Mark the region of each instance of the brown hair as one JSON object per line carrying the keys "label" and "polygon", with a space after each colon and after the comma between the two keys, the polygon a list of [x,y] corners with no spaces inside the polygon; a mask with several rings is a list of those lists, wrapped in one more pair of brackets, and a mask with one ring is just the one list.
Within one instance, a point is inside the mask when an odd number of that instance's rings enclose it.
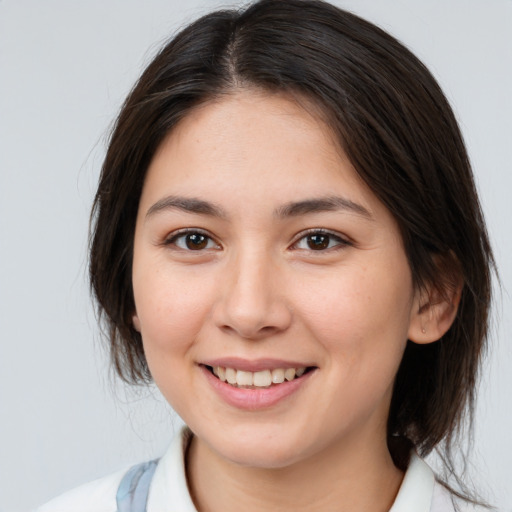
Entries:
{"label": "brown hair", "polygon": [[486,336],[491,295],[490,276],[494,263],[463,140],[452,111],[438,84],[422,63],[396,39],[363,19],[318,0],[262,0],[244,9],[213,12],[188,26],[169,42],[151,62],[124,103],[110,139],[93,208],[89,279],[107,330],[113,362],[120,377],[132,383],[151,380],[139,334],[132,326],[131,317],[134,311],[131,272],[135,219],[146,170],[161,141],[183,117],[199,104],[245,87],[286,93],[307,99],[319,108],[360,176],[394,216],[400,227],[416,287],[434,286],[441,293],[459,279],[464,283],[456,320],[440,341],[422,346],[409,341],[396,380],[388,422],[388,445],[398,467],[405,468],[411,444],[424,456],[443,441],[448,453],[466,410],[472,412],[479,363]]}

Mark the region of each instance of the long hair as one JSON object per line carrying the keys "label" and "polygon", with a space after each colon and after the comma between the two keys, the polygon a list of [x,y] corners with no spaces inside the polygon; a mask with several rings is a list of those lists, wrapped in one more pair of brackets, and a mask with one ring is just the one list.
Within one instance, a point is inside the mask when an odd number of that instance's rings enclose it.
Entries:
{"label": "long hair", "polygon": [[313,104],[332,131],[361,178],[392,214],[399,226],[416,288],[432,287],[443,293],[458,281],[464,284],[455,323],[440,341],[422,346],[409,341],[395,382],[388,422],[388,445],[397,467],[406,468],[411,446],[424,456],[442,443],[448,455],[465,413],[473,411],[475,386],[487,332],[493,258],[463,139],[452,111],[437,82],[421,62],[395,38],[365,20],[320,0],[262,0],[240,10],[222,10],[208,14],[185,28],[167,43],[145,70],[122,107],[110,139],[93,208],[90,257],[90,281],[108,337],[113,363],[120,376],[130,383],[151,380],[139,333],[132,326],[131,317],[135,309],[131,281],[132,256],[135,221],[145,174],[155,152],[166,135],[196,106],[244,88],[283,93]]}

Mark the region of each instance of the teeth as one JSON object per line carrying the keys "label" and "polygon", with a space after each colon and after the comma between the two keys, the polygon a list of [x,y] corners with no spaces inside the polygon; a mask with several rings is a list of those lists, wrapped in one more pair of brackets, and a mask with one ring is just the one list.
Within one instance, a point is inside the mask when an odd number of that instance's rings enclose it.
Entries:
{"label": "teeth", "polygon": [[244,371],[238,370],[236,373],[236,383],[240,386],[252,386],[253,384],[253,373],[251,372]]}
{"label": "teeth", "polygon": [[289,381],[293,380],[295,377],[295,375],[296,373],[294,368],[289,368],[285,370],[284,375],[286,380]]}
{"label": "teeth", "polygon": [[273,384],[280,384],[285,381],[291,381],[303,375],[306,371],[306,367],[266,370],[255,372],[244,371],[231,368],[226,368],[217,366],[213,368],[213,373],[222,381],[238,387],[259,387],[264,388],[269,387]]}
{"label": "teeth", "polygon": [[226,372],[225,368],[221,367],[217,367],[214,369],[214,373],[218,376],[221,381],[225,382],[226,380]]}
{"label": "teeth", "polygon": [[285,378],[285,370],[283,369],[274,369],[276,370],[272,370],[272,382],[276,384],[279,384],[284,382]]}
{"label": "teeth", "polygon": [[263,371],[255,372],[253,375],[253,382],[254,386],[261,387],[267,387],[271,385],[272,381],[272,376],[270,371],[269,370],[265,370]]}
{"label": "teeth", "polygon": [[237,382],[237,371],[231,368],[226,368],[225,374],[227,382],[230,384],[236,384]]}

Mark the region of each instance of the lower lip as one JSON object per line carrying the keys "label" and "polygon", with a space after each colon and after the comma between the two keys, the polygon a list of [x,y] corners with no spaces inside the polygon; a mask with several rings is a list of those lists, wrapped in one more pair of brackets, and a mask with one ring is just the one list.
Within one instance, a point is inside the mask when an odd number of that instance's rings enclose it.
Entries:
{"label": "lower lip", "polygon": [[280,384],[266,388],[256,389],[238,388],[222,381],[212,374],[206,367],[201,365],[200,368],[209,383],[221,398],[230,405],[240,409],[251,410],[258,410],[271,407],[294,394],[305,384],[314,371],[309,371],[302,376],[291,381],[286,381]]}

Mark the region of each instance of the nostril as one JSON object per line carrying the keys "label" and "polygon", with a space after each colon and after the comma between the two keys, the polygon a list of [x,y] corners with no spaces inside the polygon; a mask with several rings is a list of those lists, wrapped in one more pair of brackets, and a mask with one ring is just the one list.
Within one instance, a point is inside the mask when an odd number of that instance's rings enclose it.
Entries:
{"label": "nostril", "polygon": [[277,330],[277,328],[273,326],[265,326],[261,328],[261,331],[266,332],[272,332],[276,330]]}
{"label": "nostril", "polygon": [[261,327],[245,325],[237,324],[239,325],[231,325],[225,324],[220,326],[220,329],[228,334],[233,334],[238,336],[244,339],[251,340],[256,340],[267,337],[274,334],[277,334],[280,330],[278,327],[270,325]]}

